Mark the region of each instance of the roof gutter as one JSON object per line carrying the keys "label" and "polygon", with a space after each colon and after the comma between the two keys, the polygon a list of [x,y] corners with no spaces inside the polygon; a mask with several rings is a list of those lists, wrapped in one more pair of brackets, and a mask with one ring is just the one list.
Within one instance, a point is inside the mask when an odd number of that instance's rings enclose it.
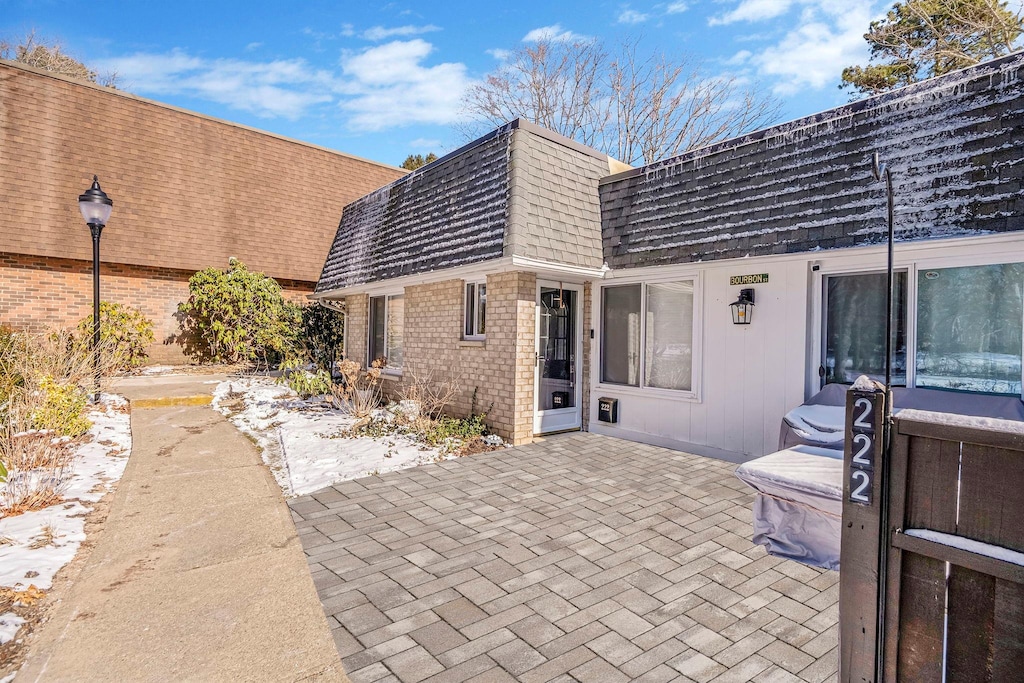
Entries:
{"label": "roof gutter", "polygon": [[606,264],[599,267],[578,266],[547,261],[516,255],[512,255],[461,266],[356,284],[349,286],[311,294],[310,298],[326,306],[330,302],[337,306],[346,296],[359,294],[392,292],[406,287],[458,279],[467,279],[511,271],[523,271],[532,272],[543,277],[572,281],[601,280],[608,276],[609,269]]}

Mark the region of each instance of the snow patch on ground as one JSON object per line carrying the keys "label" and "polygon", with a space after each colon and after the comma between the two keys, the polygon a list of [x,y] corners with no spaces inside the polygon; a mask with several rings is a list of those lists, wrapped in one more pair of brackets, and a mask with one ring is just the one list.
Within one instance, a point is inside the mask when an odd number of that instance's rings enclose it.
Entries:
{"label": "snow patch on ground", "polygon": [[21,626],[25,623],[25,619],[12,612],[8,612],[0,615],[0,645],[7,643],[14,638]]}
{"label": "snow patch on ground", "polygon": [[[22,590],[33,584],[40,589],[48,589],[56,572],[74,557],[84,535],[85,517],[92,509],[83,504],[99,501],[121,477],[126,466],[131,447],[130,416],[124,409],[126,402],[122,397],[104,394],[100,407],[87,414],[93,425],[88,434],[89,441],[78,447],[70,480],[63,492],[64,502],[47,508],[0,519],[0,538],[5,541],[0,547],[0,585]],[[37,549],[29,547],[43,536],[43,529],[48,526],[53,530],[54,543]],[[26,572],[38,572],[37,576],[25,577]]]}
{"label": "snow patch on ground", "polygon": [[157,376],[175,373],[181,369],[173,366],[167,366],[155,365],[144,367],[138,373],[144,376]]}
{"label": "snow patch on ground", "polygon": [[355,418],[316,399],[302,400],[289,389],[268,378],[243,378],[221,382],[214,391],[213,405],[261,448],[263,458],[287,497],[305,495],[339,482],[453,458],[437,448],[428,448],[404,436],[343,438],[339,436],[358,422]]}
{"label": "snow patch on ground", "polygon": [[[84,537],[85,518],[92,508],[83,503],[94,503],[108,493],[121,477],[127,464],[131,448],[130,416],[126,409],[126,400],[119,396],[104,394],[100,405],[87,414],[93,425],[88,434],[89,441],[77,447],[71,480],[63,492],[64,502],[46,508],[0,519],[0,585],[19,591],[27,589],[31,584],[42,590],[50,589],[55,574],[74,557]],[[13,625],[19,617],[9,613],[0,616],[0,643],[6,642],[8,630],[15,634],[19,625]],[[47,530],[52,534],[52,541],[44,546]]]}

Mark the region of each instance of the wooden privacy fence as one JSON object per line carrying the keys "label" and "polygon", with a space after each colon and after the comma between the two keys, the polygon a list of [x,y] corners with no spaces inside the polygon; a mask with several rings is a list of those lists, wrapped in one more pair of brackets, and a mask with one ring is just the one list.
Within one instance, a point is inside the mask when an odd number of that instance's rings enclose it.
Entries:
{"label": "wooden privacy fence", "polygon": [[[850,394],[848,409],[840,605],[841,673],[842,681],[1024,681],[1024,423],[904,410],[893,420],[891,456],[886,469],[883,457],[883,392]],[[874,458],[868,457],[858,433],[869,433]],[[857,397],[870,399],[871,413],[854,408]],[[872,491],[855,495],[867,476]],[[860,430],[852,424],[861,416]],[[852,462],[861,453],[860,465]],[[883,522],[887,503],[888,523]]]}

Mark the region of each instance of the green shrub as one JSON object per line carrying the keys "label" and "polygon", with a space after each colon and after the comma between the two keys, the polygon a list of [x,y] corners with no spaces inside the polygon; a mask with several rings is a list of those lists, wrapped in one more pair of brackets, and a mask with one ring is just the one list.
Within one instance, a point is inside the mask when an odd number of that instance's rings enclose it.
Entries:
{"label": "green shrub", "polygon": [[340,358],[344,339],[344,316],[315,302],[302,308],[302,319],[301,344],[310,361],[329,373],[337,359]]}
{"label": "green shrub", "polygon": [[231,258],[227,269],[208,268],[194,274],[189,281],[190,298],[177,306],[182,328],[179,340],[186,354],[201,362],[240,363],[254,363],[269,367],[296,349],[301,322],[301,308],[284,300],[280,285],[273,279],[260,272],[250,271],[239,259]]}
{"label": "green shrub", "polygon": [[281,364],[282,374],[277,380],[278,384],[285,384],[302,398],[308,398],[314,396],[319,396],[331,393],[332,387],[332,379],[328,370],[314,366],[313,370],[306,369],[301,361],[297,359],[290,359]]}
{"label": "green shrub", "polygon": [[423,423],[422,439],[428,446],[436,446],[443,445],[450,439],[455,439],[459,441],[464,441],[487,434],[487,428],[484,422],[484,415],[478,414],[468,418],[462,419],[443,416]]}
{"label": "green shrub", "polygon": [[[154,341],[153,322],[138,309],[124,304],[109,302],[100,302],[100,338],[104,348],[115,356],[114,369],[122,371],[138,367],[144,363],[148,357],[146,347]],[[85,348],[91,349],[93,337],[93,316],[91,314],[79,322],[76,335],[79,343]]]}
{"label": "green shrub", "polygon": [[42,377],[38,384],[40,390],[43,394],[42,399],[32,413],[31,418],[33,428],[43,430],[53,430],[62,435],[74,437],[79,436],[88,431],[92,424],[84,414],[87,403],[87,394],[80,386],[69,383],[60,383],[49,377]]}

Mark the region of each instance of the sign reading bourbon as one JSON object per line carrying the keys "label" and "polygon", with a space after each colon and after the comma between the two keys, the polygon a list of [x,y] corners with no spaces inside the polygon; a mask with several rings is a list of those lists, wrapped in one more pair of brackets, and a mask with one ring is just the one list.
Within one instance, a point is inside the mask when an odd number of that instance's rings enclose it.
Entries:
{"label": "sign reading bourbon", "polygon": [[729,284],[733,286],[736,285],[742,285],[765,284],[769,282],[769,274],[765,273],[763,274],[755,274],[747,275],[731,276]]}

